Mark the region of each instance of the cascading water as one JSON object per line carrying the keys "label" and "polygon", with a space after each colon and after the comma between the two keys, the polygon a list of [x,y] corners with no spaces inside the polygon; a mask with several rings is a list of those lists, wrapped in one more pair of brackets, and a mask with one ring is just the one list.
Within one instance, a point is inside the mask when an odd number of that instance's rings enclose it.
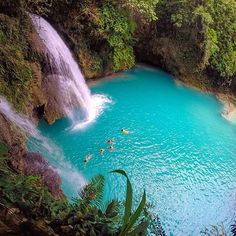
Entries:
{"label": "cascading water", "polygon": [[[50,74],[48,79],[55,80],[57,85],[58,93],[59,105],[65,115],[69,116],[73,123],[76,128],[82,128],[95,119],[97,115],[101,112],[103,105],[110,101],[103,95],[94,95],[92,96],[78,65],[74,59],[69,49],[54,28],[43,18],[33,14],[29,14],[32,20],[36,30],[45,47],[45,52],[48,59],[50,70]],[[72,113],[74,106],[80,106],[80,114],[73,112]]]}
{"label": "cascading water", "polygon": [[49,139],[48,141],[47,138],[42,136],[33,123],[26,118],[25,116],[17,114],[9,104],[4,98],[0,97],[0,114],[2,114],[9,122],[18,127],[23,131],[24,131],[27,136],[27,137],[31,137],[36,140],[35,145],[37,142],[37,145],[41,146],[46,150],[49,152],[52,152],[53,150],[53,145],[50,145]]}
{"label": "cascading water", "polygon": [[74,194],[82,188],[86,183],[86,181],[81,174],[77,171],[68,163],[64,160],[64,156],[62,151],[50,140],[42,135],[36,127],[31,121],[27,119],[27,117],[21,114],[16,113],[9,103],[4,98],[0,97],[0,113],[12,124],[16,126],[22,130],[26,135],[28,139],[29,145],[33,151],[38,151],[48,158],[53,165],[57,166],[56,170],[57,170],[60,175],[63,179],[68,185],[75,186],[74,183],[78,184],[77,189],[74,187],[70,188],[74,190]]}

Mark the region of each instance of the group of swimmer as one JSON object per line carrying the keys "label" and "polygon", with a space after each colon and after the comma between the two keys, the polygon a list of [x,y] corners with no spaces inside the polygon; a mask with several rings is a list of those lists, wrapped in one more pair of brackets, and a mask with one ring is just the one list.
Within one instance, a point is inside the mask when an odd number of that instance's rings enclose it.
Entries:
{"label": "group of swimmer", "polygon": [[[115,145],[114,139],[108,139],[106,142],[111,146],[109,146],[109,150],[111,153],[114,149],[114,143]],[[85,165],[91,160],[92,156],[92,154],[88,154],[88,156],[87,154],[84,160],[84,163]],[[129,134],[130,131],[126,129],[122,129],[121,132],[124,134]],[[104,148],[100,148],[99,151],[101,155],[103,155],[105,151],[105,149]]]}

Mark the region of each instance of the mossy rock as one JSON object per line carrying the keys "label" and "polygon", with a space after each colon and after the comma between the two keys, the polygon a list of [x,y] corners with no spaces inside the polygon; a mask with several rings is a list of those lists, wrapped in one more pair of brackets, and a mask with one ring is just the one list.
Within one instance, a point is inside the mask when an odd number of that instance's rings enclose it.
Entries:
{"label": "mossy rock", "polygon": [[6,154],[8,149],[7,148],[5,144],[1,143],[0,144],[0,157],[2,157]]}
{"label": "mossy rock", "polygon": [[31,65],[27,58],[28,49],[27,36],[25,33],[25,31],[30,29],[26,19],[23,20],[5,15],[0,13],[0,79],[0,94],[6,97],[8,101],[12,103],[19,112],[23,107],[25,102],[29,100],[31,95],[30,90],[31,92],[30,81],[32,80],[33,76]]}
{"label": "mossy rock", "polygon": [[76,49],[76,55],[81,66],[83,73],[87,79],[93,78],[101,74],[103,70],[102,59],[95,53],[93,53],[84,46],[85,47],[79,47],[77,51]]}

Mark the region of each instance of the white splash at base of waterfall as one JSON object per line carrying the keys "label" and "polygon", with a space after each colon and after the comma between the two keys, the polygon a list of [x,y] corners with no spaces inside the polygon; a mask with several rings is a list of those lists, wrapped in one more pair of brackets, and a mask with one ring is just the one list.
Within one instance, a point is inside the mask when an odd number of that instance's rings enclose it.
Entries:
{"label": "white splash at base of waterfall", "polygon": [[104,111],[104,110],[109,106],[107,105],[112,103],[112,100],[106,96],[101,94],[95,94],[93,95],[92,96],[92,103],[93,111],[87,118],[83,120],[73,124],[72,129],[73,130],[78,130],[83,129],[90,125],[91,124],[96,121],[96,120]]}

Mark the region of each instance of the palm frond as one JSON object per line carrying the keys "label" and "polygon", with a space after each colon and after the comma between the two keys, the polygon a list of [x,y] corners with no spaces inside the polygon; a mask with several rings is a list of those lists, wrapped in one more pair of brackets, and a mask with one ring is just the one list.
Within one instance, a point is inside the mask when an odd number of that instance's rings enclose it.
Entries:
{"label": "palm frond", "polygon": [[74,198],[73,200],[73,204],[76,209],[81,211],[84,212],[89,208],[96,206],[96,207],[100,207],[102,201],[104,189],[104,183],[105,181],[104,176],[100,175],[98,175],[91,179],[90,183],[86,186],[85,187],[80,194],[80,198]]}
{"label": "palm frond", "polygon": [[131,215],[132,206],[133,194],[132,186],[130,181],[129,178],[124,170],[115,170],[110,173],[117,173],[122,175],[126,177],[127,180],[126,193],[125,207],[123,221],[122,231],[124,231],[125,228],[128,223],[129,219]]}
{"label": "palm frond", "polygon": [[113,199],[109,204],[108,203],[105,211],[105,216],[108,218],[112,218],[116,217],[119,213],[119,205],[118,201],[117,201]]}

